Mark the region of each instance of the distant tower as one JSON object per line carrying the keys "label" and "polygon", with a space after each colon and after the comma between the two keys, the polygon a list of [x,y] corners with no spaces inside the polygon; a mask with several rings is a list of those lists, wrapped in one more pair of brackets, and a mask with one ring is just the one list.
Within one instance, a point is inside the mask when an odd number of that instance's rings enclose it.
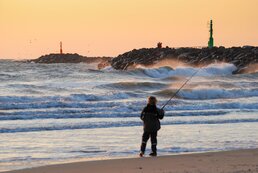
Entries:
{"label": "distant tower", "polygon": [[214,43],[213,34],[213,23],[211,19],[210,24],[210,36],[208,44],[209,49],[210,48],[214,47]]}
{"label": "distant tower", "polygon": [[62,42],[60,42],[60,54],[63,54],[62,46]]}

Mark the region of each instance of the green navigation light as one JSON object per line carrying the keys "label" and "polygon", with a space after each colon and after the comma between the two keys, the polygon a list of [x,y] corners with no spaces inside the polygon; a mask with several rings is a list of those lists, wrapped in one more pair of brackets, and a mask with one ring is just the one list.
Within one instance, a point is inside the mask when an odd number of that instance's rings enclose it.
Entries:
{"label": "green navigation light", "polygon": [[213,23],[211,19],[210,24],[210,36],[208,44],[209,49],[210,48],[214,47],[214,43],[213,34]]}

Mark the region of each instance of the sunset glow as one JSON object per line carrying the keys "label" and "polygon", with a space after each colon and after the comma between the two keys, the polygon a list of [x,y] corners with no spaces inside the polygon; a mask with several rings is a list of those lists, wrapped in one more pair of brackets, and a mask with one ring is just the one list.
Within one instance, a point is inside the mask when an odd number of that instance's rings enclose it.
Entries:
{"label": "sunset glow", "polygon": [[53,0],[0,0],[0,58],[9,58],[18,59],[36,58],[44,54],[59,52],[59,41],[63,42],[63,52],[78,53],[87,56],[116,56],[121,53],[135,48],[150,47],[154,47],[158,41],[162,41],[164,46],[175,47],[198,46],[207,46],[209,36],[207,22],[212,18],[214,22],[214,33],[215,45],[228,47],[235,46],[251,45],[258,46],[258,13],[257,8],[258,4],[258,0],[218,0],[214,1],[200,0]]}

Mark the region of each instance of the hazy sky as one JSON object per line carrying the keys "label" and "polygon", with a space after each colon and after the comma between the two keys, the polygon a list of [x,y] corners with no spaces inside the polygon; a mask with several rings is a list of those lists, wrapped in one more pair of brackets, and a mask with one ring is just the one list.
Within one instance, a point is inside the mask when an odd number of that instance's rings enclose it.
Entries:
{"label": "hazy sky", "polygon": [[157,42],[162,41],[164,46],[176,47],[195,46],[206,46],[209,38],[207,23],[211,18],[214,20],[214,37],[216,46],[227,46],[225,47],[248,45],[258,45],[258,0],[0,0],[0,58],[36,58],[43,54],[54,53],[59,52],[59,42],[63,41],[63,49],[64,53],[77,53],[88,56],[116,56],[121,53],[135,48],[150,47],[155,47]]}

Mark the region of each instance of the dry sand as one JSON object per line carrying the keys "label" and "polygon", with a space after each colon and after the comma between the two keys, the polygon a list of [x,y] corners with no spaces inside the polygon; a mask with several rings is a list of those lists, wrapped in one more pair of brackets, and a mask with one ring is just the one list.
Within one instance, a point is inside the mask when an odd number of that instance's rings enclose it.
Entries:
{"label": "dry sand", "polygon": [[52,165],[29,169],[16,171],[11,171],[8,173],[254,173],[258,172],[258,149],[253,149],[249,150],[228,151],[224,152],[213,152],[209,153],[193,154],[180,155],[166,156],[140,158],[120,159],[110,160],[81,162],[64,164],[56,165]]}

